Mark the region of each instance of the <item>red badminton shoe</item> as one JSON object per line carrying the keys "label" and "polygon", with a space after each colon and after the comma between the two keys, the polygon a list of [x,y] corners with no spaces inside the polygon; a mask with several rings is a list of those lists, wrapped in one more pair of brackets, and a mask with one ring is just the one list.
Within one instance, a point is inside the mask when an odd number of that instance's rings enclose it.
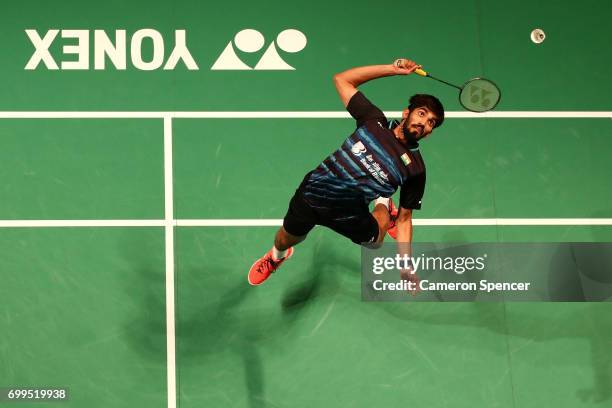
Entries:
{"label": "red badminton shoe", "polygon": [[278,269],[283,262],[292,256],[293,252],[293,247],[290,247],[287,251],[287,253],[285,257],[281,259],[274,259],[271,249],[261,258],[256,261],[249,270],[248,279],[249,284],[254,286],[262,284],[272,273]]}
{"label": "red badminton shoe", "polygon": [[397,240],[397,225],[396,223],[398,216],[399,211],[398,210],[395,206],[392,199],[391,200],[390,198],[389,203],[390,223],[388,228],[387,231],[390,236],[395,240]]}

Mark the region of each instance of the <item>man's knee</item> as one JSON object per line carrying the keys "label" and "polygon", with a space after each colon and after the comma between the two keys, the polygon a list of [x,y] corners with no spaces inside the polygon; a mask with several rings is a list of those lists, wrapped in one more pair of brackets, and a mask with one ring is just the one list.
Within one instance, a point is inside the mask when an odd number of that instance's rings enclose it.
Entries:
{"label": "man's knee", "polygon": [[282,250],[286,249],[297,244],[301,242],[305,239],[307,235],[297,236],[289,233],[282,225],[277,232],[275,239],[275,245],[277,249]]}

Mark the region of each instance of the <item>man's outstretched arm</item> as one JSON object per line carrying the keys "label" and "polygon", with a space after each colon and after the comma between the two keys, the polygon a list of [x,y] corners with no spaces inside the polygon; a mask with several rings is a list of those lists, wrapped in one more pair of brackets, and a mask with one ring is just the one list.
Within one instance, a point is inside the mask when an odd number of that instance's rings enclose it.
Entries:
{"label": "man's outstretched arm", "polygon": [[412,210],[400,207],[398,217],[396,221],[397,225],[397,239],[398,245],[402,245],[402,252],[407,253],[410,257],[411,253],[412,231]]}
{"label": "man's outstretched arm", "polygon": [[[398,254],[403,257],[405,255],[411,258],[412,254],[411,241],[412,243],[412,210],[403,208],[400,208],[397,221],[397,238]],[[412,293],[414,296],[419,290],[418,286],[420,280],[411,268],[400,271],[400,278],[414,283],[416,289]]]}
{"label": "man's outstretched arm", "polygon": [[364,83],[377,78],[396,75],[407,75],[422,67],[409,59],[398,59],[392,64],[367,66],[352,68],[337,74],[333,78],[336,89],[344,106],[346,107],[351,98],[357,91],[357,87]]}

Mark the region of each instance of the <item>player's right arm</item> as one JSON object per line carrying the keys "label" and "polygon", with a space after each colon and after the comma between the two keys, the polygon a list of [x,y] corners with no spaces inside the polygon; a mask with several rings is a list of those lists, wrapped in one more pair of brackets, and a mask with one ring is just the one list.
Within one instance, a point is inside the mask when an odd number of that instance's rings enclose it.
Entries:
{"label": "player's right arm", "polygon": [[365,66],[353,68],[334,75],[333,80],[339,96],[345,108],[352,97],[357,91],[357,87],[364,83],[377,78],[396,75],[407,75],[422,67],[409,59],[398,59],[393,64]]}

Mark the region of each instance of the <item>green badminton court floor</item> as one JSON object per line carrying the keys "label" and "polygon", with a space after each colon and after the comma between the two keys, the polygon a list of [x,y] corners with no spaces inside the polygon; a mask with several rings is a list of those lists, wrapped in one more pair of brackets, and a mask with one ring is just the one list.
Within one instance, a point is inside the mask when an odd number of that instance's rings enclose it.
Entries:
{"label": "green badminton court floor", "polygon": [[[609,402],[612,338],[609,303],[441,303],[365,303],[360,300],[360,248],[326,230],[317,228],[280,272],[262,287],[252,288],[246,283],[246,270],[270,246],[275,226],[174,226],[174,241],[177,399],[180,407],[219,406],[277,407],[402,405],[531,407],[549,405],[563,407],[600,406]],[[68,386],[72,397],[61,406],[167,406],[165,228],[161,226],[0,228],[3,282],[0,292],[3,304],[0,378],[8,385]],[[426,202],[418,218],[604,218],[609,215],[610,191],[602,188],[609,174],[610,119],[574,119],[580,132],[567,127],[567,119],[448,119],[445,134],[459,133],[469,120],[470,134],[458,144],[448,136],[433,137],[422,146],[430,170]],[[3,180],[2,220],[164,220],[164,128],[162,119],[6,119],[1,121]],[[230,126],[227,119],[176,119],[172,120],[174,220],[282,219],[287,201],[303,174],[335,147],[352,126],[349,119],[232,119],[232,137],[216,138]],[[423,242],[606,242],[612,239],[610,226],[416,226],[414,239]],[[295,125],[304,131],[288,149],[280,148]],[[588,183],[574,170],[576,162],[587,163]]]}

